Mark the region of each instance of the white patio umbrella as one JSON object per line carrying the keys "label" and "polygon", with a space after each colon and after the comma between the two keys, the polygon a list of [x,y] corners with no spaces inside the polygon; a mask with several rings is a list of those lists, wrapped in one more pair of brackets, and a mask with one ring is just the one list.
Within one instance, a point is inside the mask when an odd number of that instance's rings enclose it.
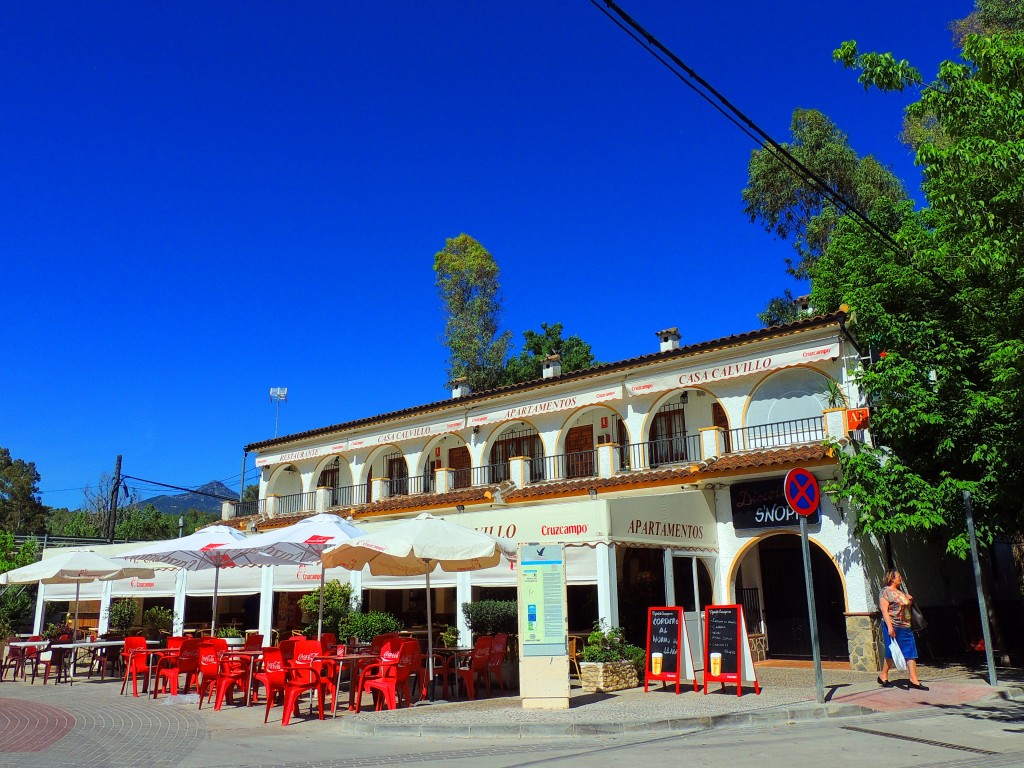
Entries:
{"label": "white patio umbrella", "polygon": [[497,565],[502,554],[514,562],[516,553],[512,545],[487,534],[479,532],[423,512],[416,518],[399,522],[384,530],[345,542],[324,552],[321,557],[325,567],[339,566],[352,570],[359,570],[368,564],[371,574],[405,576],[423,574],[426,579],[426,593],[428,644],[428,677],[433,682],[433,658],[430,573],[438,567],[447,572],[461,572],[479,570]]}
{"label": "white patio umbrella", "polygon": [[318,514],[286,526],[245,538],[244,546],[231,545],[223,550],[238,565],[320,564],[320,597],[317,638],[322,635],[325,569],[320,557],[322,552],[343,542],[365,535],[364,531],[341,517],[330,514]]}
{"label": "white patio umbrella", "polygon": [[116,558],[137,561],[166,563],[186,570],[196,571],[215,568],[212,608],[211,631],[216,629],[217,603],[217,594],[219,582],[219,572],[222,567],[232,567],[236,565],[232,558],[226,554],[224,550],[245,541],[246,536],[239,531],[223,525],[214,525],[199,530],[186,537],[153,542],[142,547],[117,555]]}
{"label": "white patio umbrella", "polygon": [[121,561],[105,557],[92,550],[73,550],[0,574],[0,584],[29,584],[33,583],[52,584],[75,584],[75,612],[74,631],[78,629],[78,608],[81,584],[100,580],[109,581],[127,578],[152,578],[155,574],[151,567],[129,565]]}

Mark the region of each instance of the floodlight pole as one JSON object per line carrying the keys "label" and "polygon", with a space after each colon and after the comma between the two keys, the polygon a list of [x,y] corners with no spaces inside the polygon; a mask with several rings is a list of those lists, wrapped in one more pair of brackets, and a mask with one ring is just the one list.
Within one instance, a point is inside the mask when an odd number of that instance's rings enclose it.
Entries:
{"label": "floodlight pole", "polygon": [[286,387],[272,387],[269,392],[271,401],[275,402],[275,428],[274,437],[278,437],[279,409],[281,401],[287,401],[287,393],[288,391]]}

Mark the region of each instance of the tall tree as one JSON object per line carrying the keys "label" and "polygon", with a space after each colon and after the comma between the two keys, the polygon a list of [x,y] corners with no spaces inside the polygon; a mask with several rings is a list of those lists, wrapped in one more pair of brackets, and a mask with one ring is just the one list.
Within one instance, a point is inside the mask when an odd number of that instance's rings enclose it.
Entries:
{"label": "tall tree", "polygon": [[[752,222],[760,222],[767,231],[792,243],[797,257],[787,259],[787,272],[798,279],[807,279],[811,265],[824,251],[832,231],[842,214],[813,183],[797,176],[770,150],[754,150],[748,165],[748,185],[742,192],[746,213]],[[907,197],[903,186],[890,170],[871,156],[861,157],[849,146],[847,136],[825,115],[815,110],[795,109],[791,121],[792,142],[782,144],[794,157],[860,210],[869,211],[878,199],[898,200]],[[767,325],[792,319],[793,302],[780,297],[772,300],[760,318]]]}
{"label": "tall tree", "polygon": [[542,323],[540,333],[530,330],[524,332],[524,343],[519,355],[508,360],[502,384],[506,385],[530,381],[542,377],[544,361],[550,356],[556,354],[560,356],[562,371],[566,373],[590,367],[597,364],[589,344],[574,334],[563,340],[562,334],[563,328],[562,323]]}
{"label": "tall tree", "polygon": [[434,255],[434,268],[436,285],[446,313],[444,343],[449,353],[446,384],[464,376],[474,391],[490,389],[500,384],[511,343],[511,331],[499,332],[501,300],[498,265],[492,256],[478,241],[465,233],[455,238],[447,238],[445,248]]}
{"label": "tall tree", "polygon": [[[872,430],[884,450],[857,445],[839,457],[843,472],[834,489],[854,500],[862,531],[939,530],[953,553],[966,553],[962,490],[973,494],[979,536],[985,541],[1024,530],[1024,325],[1024,93],[1024,32],[998,32],[964,37],[961,62],[942,62],[937,79],[908,110],[910,118],[930,117],[940,129],[919,143],[917,154],[929,207],[917,213],[906,203],[877,205],[872,218],[895,235],[905,250],[893,253],[851,221],[840,222],[823,255],[812,268],[812,303],[826,311],[846,302],[856,312],[858,336],[887,354],[861,376],[861,386],[873,401]],[[837,60],[861,70],[860,81],[886,91],[914,85],[921,79],[912,67],[889,55],[861,54],[851,41],[836,51]]]}
{"label": "tall tree", "polygon": [[161,513],[157,508],[150,504],[142,508],[135,507],[129,510],[116,524],[115,533],[116,538],[137,541],[143,541],[167,539],[177,536],[178,530],[178,517]]}
{"label": "tall tree", "polygon": [[15,534],[43,533],[45,525],[45,508],[40,499],[38,485],[40,478],[34,463],[12,458],[9,449],[0,447],[0,527]]}

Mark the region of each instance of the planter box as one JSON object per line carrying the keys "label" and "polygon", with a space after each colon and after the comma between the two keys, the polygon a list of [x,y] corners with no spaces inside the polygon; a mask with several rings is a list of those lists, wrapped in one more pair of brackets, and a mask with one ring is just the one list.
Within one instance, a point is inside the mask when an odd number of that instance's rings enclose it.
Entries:
{"label": "planter box", "polygon": [[619,661],[606,663],[586,662],[580,662],[580,677],[583,690],[589,692],[603,692],[621,690],[636,687],[639,683],[637,673],[633,664],[628,661]]}

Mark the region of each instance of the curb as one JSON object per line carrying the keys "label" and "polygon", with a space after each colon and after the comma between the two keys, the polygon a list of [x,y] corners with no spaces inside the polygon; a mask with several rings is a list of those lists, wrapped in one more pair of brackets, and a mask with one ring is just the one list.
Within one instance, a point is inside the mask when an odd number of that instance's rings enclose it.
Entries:
{"label": "curb", "polygon": [[685,733],[727,727],[748,727],[762,725],[776,725],[875,714],[875,710],[858,705],[848,704],[826,704],[805,707],[758,710],[751,712],[627,722],[524,723],[456,724],[428,723],[376,723],[369,719],[361,720],[346,718],[341,725],[341,732],[357,735],[402,736],[442,736],[455,737],[554,738],[620,735],[643,733]]}

